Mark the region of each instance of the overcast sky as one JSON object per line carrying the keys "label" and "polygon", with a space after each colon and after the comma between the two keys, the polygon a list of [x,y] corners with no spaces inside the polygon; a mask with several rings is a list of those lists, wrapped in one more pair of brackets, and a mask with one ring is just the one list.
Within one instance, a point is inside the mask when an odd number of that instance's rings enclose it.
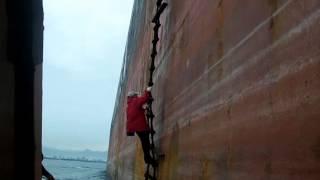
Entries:
{"label": "overcast sky", "polygon": [[133,3],[133,0],[44,0],[45,25],[44,38],[44,64],[43,87],[43,145],[49,147],[79,150],[85,149],[100,150],[107,150],[108,146],[110,126],[118,83],[122,62]]}

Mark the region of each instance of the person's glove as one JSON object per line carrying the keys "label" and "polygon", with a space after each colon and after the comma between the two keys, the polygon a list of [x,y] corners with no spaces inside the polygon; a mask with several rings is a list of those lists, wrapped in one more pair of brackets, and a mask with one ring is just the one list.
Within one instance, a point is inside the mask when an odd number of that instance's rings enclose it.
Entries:
{"label": "person's glove", "polygon": [[148,106],[149,105],[145,104],[141,107],[145,110],[146,110]]}
{"label": "person's glove", "polygon": [[150,92],[152,88],[152,87],[149,86],[149,88],[148,86],[146,90]]}

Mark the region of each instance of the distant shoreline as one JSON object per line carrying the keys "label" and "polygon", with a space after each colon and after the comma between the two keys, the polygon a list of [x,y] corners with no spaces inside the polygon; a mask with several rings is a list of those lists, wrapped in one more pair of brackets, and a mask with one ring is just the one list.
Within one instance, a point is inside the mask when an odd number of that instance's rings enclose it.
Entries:
{"label": "distant shoreline", "polygon": [[57,160],[72,161],[87,162],[103,163],[106,163],[106,161],[100,160],[96,160],[82,159],[68,158],[63,158],[49,157],[44,157],[44,159]]}

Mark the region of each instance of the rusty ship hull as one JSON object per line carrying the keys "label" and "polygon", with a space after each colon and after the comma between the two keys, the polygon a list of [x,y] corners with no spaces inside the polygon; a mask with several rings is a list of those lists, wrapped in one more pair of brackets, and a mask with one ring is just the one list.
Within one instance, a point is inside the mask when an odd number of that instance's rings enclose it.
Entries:
{"label": "rusty ship hull", "polygon": [[[157,151],[165,154],[165,158],[159,162],[158,179],[165,180],[189,179],[240,180],[281,180],[285,179],[296,180],[320,180],[320,0],[265,0],[261,1],[251,0],[236,1],[230,0],[204,0],[200,1],[186,0],[167,0],[168,6],[161,17],[160,40],[158,46],[159,53],[155,61],[154,86],[152,92],[155,99],[153,107],[155,114],[154,126],[156,131],[155,138]],[[150,62],[151,44],[153,36],[151,21],[155,11],[156,0],[141,1],[136,0],[133,10],[111,129],[107,169],[113,179],[144,179],[145,166],[141,147],[137,137],[127,137],[125,131],[125,123],[126,93],[131,90],[142,91],[147,85]]]}

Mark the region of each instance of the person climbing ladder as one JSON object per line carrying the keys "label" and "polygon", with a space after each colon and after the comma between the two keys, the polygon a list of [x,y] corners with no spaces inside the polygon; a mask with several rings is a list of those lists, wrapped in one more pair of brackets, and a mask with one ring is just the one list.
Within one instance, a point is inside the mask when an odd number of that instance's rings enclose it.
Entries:
{"label": "person climbing ladder", "polygon": [[135,132],[136,133],[140,139],[144,155],[144,160],[146,164],[156,165],[156,163],[155,159],[150,156],[150,141],[149,137],[150,129],[145,115],[146,105],[146,104],[151,96],[151,87],[148,87],[142,96],[138,96],[138,93],[132,91],[128,93],[127,98],[127,106],[126,110],[127,120],[126,125],[127,135],[129,136],[133,136]]}

